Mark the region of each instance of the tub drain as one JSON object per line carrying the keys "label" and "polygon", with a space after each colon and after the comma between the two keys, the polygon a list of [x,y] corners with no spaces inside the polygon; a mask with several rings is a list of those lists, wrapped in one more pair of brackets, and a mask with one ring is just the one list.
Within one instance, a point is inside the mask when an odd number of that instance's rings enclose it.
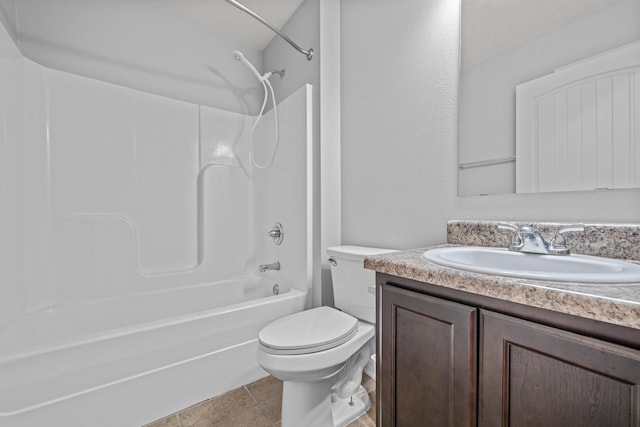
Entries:
{"label": "tub drain", "polygon": [[278,284],[274,284],[273,287],[273,295],[278,295],[280,293],[279,286]]}

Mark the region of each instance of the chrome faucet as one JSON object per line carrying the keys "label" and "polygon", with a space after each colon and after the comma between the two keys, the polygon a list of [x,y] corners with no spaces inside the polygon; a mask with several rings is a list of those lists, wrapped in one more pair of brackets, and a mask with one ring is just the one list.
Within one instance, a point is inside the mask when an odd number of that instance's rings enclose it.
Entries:
{"label": "chrome faucet", "polygon": [[512,240],[508,247],[509,250],[513,251],[537,254],[564,255],[569,255],[570,251],[566,245],[564,234],[571,232],[584,232],[584,225],[573,225],[561,226],[556,232],[550,242],[545,241],[544,237],[535,228],[526,225],[519,227],[513,224],[507,223],[498,223],[497,228],[507,230],[512,232]]}
{"label": "chrome faucet", "polygon": [[262,264],[259,266],[259,270],[260,272],[264,272],[268,270],[273,270],[277,271],[280,270],[280,266],[281,267],[279,262],[274,262],[276,263],[266,264]]}

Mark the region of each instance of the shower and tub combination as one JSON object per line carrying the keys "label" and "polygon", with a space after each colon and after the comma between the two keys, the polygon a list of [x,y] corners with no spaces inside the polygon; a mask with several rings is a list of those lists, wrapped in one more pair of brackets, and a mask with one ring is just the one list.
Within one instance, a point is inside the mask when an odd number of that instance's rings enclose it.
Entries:
{"label": "shower and tub combination", "polygon": [[[44,67],[23,56],[0,24],[0,128],[0,157],[4,161],[0,181],[0,203],[9,208],[2,212],[2,285],[0,297],[0,426],[64,425],[69,426],[139,426],[267,375],[255,362],[258,331],[274,320],[302,310],[310,304],[311,268],[311,87],[307,84],[276,104],[273,88],[269,89],[273,109],[253,116],[173,99]],[[260,74],[241,52],[229,52],[227,60],[235,63],[234,57],[249,65],[265,89],[265,105],[269,78],[284,71]],[[273,229],[279,223],[280,237]]]}

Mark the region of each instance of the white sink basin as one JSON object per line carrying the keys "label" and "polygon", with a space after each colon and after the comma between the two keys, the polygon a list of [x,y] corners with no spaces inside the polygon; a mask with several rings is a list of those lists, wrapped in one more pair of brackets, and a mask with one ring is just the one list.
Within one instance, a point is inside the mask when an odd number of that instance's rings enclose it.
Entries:
{"label": "white sink basin", "polygon": [[640,283],[640,265],[620,260],[575,254],[564,256],[530,254],[510,251],[506,249],[496,248],[465,246],[458,247],[445,247],[432,249],[423,253],[423,258],[436,264],[468,271],[505,276],[550,281],[596,283]]}

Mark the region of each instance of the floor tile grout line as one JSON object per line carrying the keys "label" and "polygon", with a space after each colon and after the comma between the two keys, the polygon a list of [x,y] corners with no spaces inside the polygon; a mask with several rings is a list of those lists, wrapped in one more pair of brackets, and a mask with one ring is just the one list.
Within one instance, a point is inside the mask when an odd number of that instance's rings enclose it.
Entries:
{"label": "floor tile grout line", "polygon": [[184,412],[182,411],[179,411],[176,415],[178,422],[178,427],[182,427],[182,421],[180,415],[181,412]]}
{"label": "floor tile grout line", "polygon": [[282,420],[279,420],[275,423],[271,421],[271,420],[268,416],[264,411],[262,407],[255,397],[251,392],[247,386],[246,384],[245,386],[243,386],[250,396],[253,399],[261,414],[271,425],[271,426],[275,427],[277,423],[281,421]]}
{"label": "floor tile grout line", "polygon": [[245,390],[256,404],[260,409],[260,405],[256,398],[253,395],[247,386],[246,385],[242,387],[245,389]]}
{"label": "floor tile grout line", "polygon": [[256,398],[251,392],[247,386],[248,385],[242,386],[249,395],[254,402],[259,411],[259,412],[266,421],[272,426],[273,426],[273,424],[269,418],[265,413],[262,408],[260,404],[257,400]]}

